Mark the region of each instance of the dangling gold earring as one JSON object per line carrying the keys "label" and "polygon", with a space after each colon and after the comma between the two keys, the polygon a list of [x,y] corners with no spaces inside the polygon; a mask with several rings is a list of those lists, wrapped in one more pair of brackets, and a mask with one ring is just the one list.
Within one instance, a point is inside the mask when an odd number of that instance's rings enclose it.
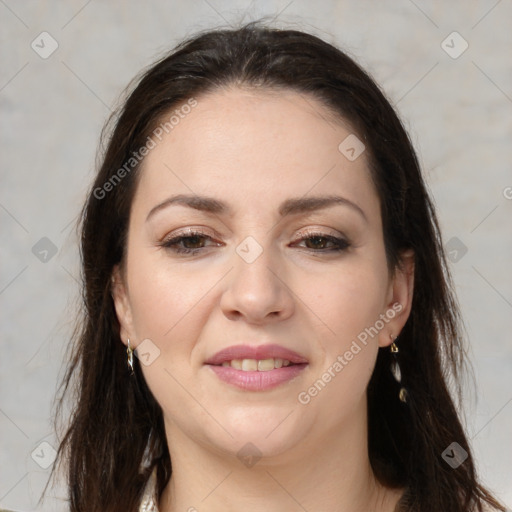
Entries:
{"label": "dangling gold earring", "polygon": [[[398,347],[395,342],[398,337],[393,338],[393,334],[390,335],[392,342],[390,347],[390,351],[392,354],[392,361],[390,367],[390,369],[396,381],[401,385],[401,372],[399,364],[397,355],[399,351]],[[407,403],[407,390],[402,386],[399,392],[399,398],[402,402]]]}
{"label": "dangling gold earring", "polygon": [[127,364],[131,371],[131,375],[135,374],[134,373],[133,360],[133,350],[130,346],[130,341],[131,340],[127,339],[127,360],[128,358]]}

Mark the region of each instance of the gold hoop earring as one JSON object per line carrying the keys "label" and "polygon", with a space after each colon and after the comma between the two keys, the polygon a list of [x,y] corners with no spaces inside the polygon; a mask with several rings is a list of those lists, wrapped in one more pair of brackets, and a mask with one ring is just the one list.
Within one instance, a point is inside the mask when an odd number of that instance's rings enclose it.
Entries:
{"label": "gold hoop earring", "polygon": [[127,339],[127,362],[129,369],[130,367],[131,375],[135,374],[134,373],[133,358],[133,350],[130,346],[130,341],[131,340]]}
{"label": "gold hoop earring", "polygon": [[[398,347],[395,343],[398,337],[393,338],[393,334],[390,334],[391,339],[392,343],[390,347],[390,351],[392,355],[392,361],[390,367],[391,372],[398,383],[401,384],[402,376],[400,366],[398,360],[398,356],[399,351]],[[401,386],[399,393],[399,398],[402,402],[406,403],[408,394],[405,387]]]}

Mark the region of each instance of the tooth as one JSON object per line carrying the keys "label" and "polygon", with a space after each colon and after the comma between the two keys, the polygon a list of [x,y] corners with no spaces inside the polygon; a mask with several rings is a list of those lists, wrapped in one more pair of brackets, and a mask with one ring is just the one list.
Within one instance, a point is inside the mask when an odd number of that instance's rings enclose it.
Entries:
{"label": "tooth", "polygon": [[241,370],[242,370],[242,360],[236,359],[235,359],[231,361],[231,366],[236,369]]}
{"label": "tooth", "polygon": [[230,366],[237,370],[250,371],[269,371],[283,367],[289,366],[292,363],[288,360],[279,358],[268,358],[263,360],[249,359],[236,359],[229,361],[223,361],[222,366],[226,367]]}
{"label": "tooth", "polygon": [[257,365],[257,369],[260,371],[266,371],[273,370],[274,368],[274,359],[272,358],[268,358],[270,359],[258,360]]}
{"label": "tooth", "polygon": [[242,365],[241,369],[244,371],[257,371],[258,369],[258,364],[257,360],[253,359],[243,359],[242,361]]}

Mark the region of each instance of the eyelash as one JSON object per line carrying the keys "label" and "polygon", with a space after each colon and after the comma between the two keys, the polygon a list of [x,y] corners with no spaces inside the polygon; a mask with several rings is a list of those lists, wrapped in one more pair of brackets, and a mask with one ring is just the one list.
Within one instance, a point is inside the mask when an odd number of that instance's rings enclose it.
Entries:
{"label": "eyelash", "polygon": [[176,247],[172,247],[182,242],[188,240],[192,238],[206,238],[211,240],[212,238],[208,235],[199,231],[189,230],[186,235],[180,235],[163,241],[159,244],[165,248],[179,254],[195,254],[205,248],[204,247],[192,249]]}
{"label": "eyelash", "polygon": [[[191,249],[189,248],[177,247],[177,245],[192,238],[208,239],[213,240],[210,236],[200,231],[195,231],[191,230],[185,235],[180,235],[160,242],[159,245],[178,254],[193,255],[206,248],[204,247]],[[348,249],[352,245],[345,239],[336,237],[315,231],[308,231],[301,233],[302,237],[297,240],[300,241],[310,240],[316,238],[323,239],[331,243],[336,247],[329,249],[322,249],[318,250],[305,248],[316,253],[339,253]]]}

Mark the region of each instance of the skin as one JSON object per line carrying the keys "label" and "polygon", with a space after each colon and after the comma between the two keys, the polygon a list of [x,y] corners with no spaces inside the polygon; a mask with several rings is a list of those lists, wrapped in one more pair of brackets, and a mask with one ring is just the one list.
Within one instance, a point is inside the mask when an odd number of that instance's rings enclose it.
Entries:
{"label": "skin", "polygon": [[[147,366],[142,366],[144,378],[163,411],[173,473],[159,503],[160,511],[309,511],[392,512],[402,492],[383,487],[374,479],[367,453],[366,390],[379,349],[386,349],[400,332],[410,314],[414,265],[412,252],[403,253],[403,269],[390,274],[387,269],[378,195],[371,181],[365,153],[350,162],[337,148],[352,131],[346,122],[335,122],[327,109],[315,99],[292,92],[228,88],[197,98],[199,104],[147,155],[131,209],[125,266],[114,270],[113,295],[123,342],[135,347],[147,338],[161,353]],[[243,391],[220,381],[203,361],[225,347],[240,343],[256,345],[276,342],[307,357],[309,365],[298,377],[270,391]],[[366,328],[371,326],[397,302],[403,307],[358,353],[307,405],[299,403],[298,394],[309,389]],[[365,214],[343,204],[280,218],[277,208],[286,199],[337,194],[357,204]],[[174,194],[206,195],[227,203],[232,212],[212,214],[177,204],[162,208],[147,220],[148,212]],[[196,254],[178,254],[160,244],[188,228],[198,228],[212,238],[183,241],[179,247],[200,248]],[[237,254],[236,247],[250,235],[262,249],[261,255],[249,264]],[[329,241],[307,238],[304,229],[349,240],[351,246],[340,252],[325,251],[333,246]],[[248,442],[257,448],[260,459],[249,468],[236,454]]]}

